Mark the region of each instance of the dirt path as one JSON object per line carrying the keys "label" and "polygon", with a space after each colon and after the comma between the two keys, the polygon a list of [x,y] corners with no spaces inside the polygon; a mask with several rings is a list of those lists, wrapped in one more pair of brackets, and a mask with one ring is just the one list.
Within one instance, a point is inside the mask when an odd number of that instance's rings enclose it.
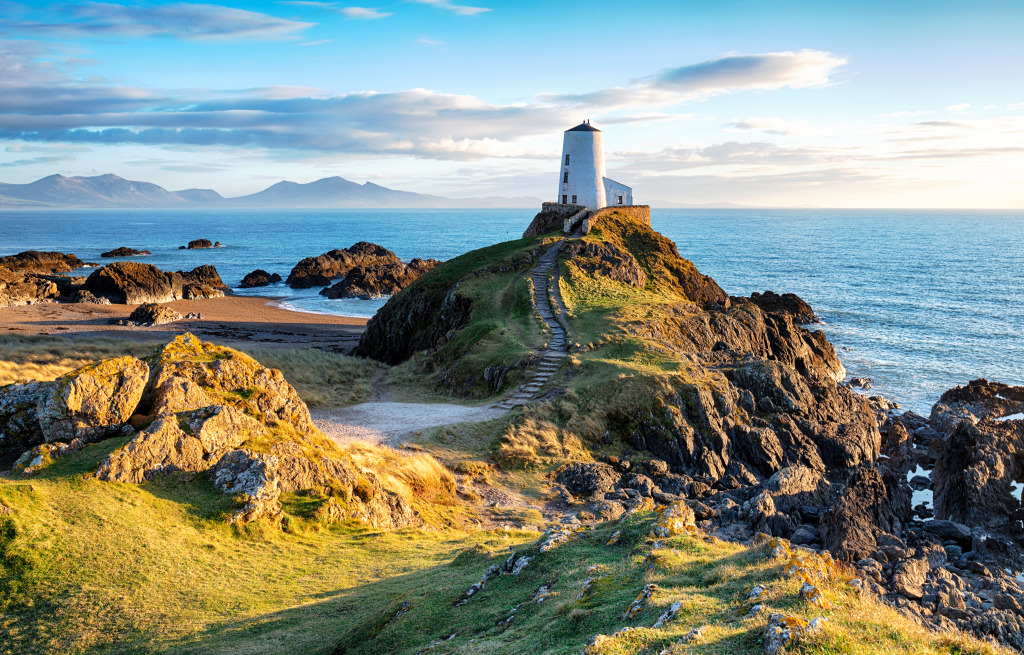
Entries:
{"label": "dirt path", "polygon": [[361,441],[397,447],[406,436],[421,429],[449,424],[484,421],[499,417],[506,412],[489,407],[472,407],[443,403],[368,402],[349,407],[329,410],[317,410],[311,412],[315,424],[329,437],[342,444],[354,441]]}

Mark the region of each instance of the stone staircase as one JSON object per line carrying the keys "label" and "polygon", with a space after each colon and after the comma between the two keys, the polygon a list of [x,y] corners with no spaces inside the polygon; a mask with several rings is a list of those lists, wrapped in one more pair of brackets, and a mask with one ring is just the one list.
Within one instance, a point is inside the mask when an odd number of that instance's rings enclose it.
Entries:
{"label": "stone staircase", "polygon": [[[551,331],[552,337],[547,349],[542,355],[541,360],[534,370],[534,374],[530,381],[518,387],[512,395],[495,405],[496,408],[506,410],[529,403],[557,371],[568,351],[568,336],[564,327],[556,318],[555,311],[564,312],[556,277],[556,266],[557,256],[564,241],[559,241],[545,251],[532,271],[535,307],[545,323]],[[553,277],[554,281],[549,290],[549,283]]]}

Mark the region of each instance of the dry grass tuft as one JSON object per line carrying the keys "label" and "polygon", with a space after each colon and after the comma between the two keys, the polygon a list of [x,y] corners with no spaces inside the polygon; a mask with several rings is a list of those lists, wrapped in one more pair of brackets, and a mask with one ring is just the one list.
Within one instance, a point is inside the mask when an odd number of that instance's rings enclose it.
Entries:
{"label": "dry grass tuft", "polygon": [[559,462],[563,460],[590,460],[591,456],[577,435],[561,428],[549,421],[524,416],[521,420],[510,424],[501,436],[495,457],[502,466],[514,469],[534,468]]}
{"label": "dry grass tuft", "polygon": [[265,366],[280,370],[310,408],[331,408],[342,407],[363,402],[371,396],[371,381],[376,374],[383,369],[383,365],[372,360],[357,358],[315,349],[288,350],[284,349],[251,349],[246,352]]}
{"label": "dry grass tuft", "polygon": [[22,379],[48,381],[100,359],[129,355],[144,358],[152,353],[159,343],[142,343],[110,339],[75,339],[38,335],[1,335],[0,340],[0,386]]}
{"label": "dry grass tuft", "polygon": [[344,451],[350,456],[353,462],[360,471],[372,473],[381,481],[384,487],[411,502],[418,500],[433,500],[439,497],[454,495],[456,489],[454,477],[437,459],[427,453],[402,453],[387,447],[381,447],[357,442],[344,447]]}

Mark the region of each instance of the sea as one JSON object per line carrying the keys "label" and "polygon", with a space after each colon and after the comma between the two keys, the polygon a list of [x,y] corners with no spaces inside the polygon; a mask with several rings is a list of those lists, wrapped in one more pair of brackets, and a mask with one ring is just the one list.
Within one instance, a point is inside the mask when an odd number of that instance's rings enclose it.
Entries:
{"label": "sea", "polygon": [[[872,393],[883,395],[924,416],[943,391],[978,377],[1024,386],[1024,211],[928,210],[717,209],[713,210],[653,209],[651,226],[676,242],[679,252],[734,296],[767,290],[796,293],[811,305],[824,322],[810,327],[825,332],[851,376],[872,378]],[[71,252],[87,262],[106,263],[99,253],[122,246],[152,251],[153,255],[137,259],[167,270],[187,270],[202,264],[214,264],[225,282],[235,288],[247,272],[260,268],[286,276],[298,260],[365,240],[384,246],[406,260],[416,257],[446,260],[472,249],[519,237],[534,213],[524,209],[478,210],[10,210],[0,211],[0,255],[32,249]],[[279,284],[259,289],[234,289],[237,294],[275,296],[282,307],[305,312],[371,317],[386,300],[327,300],[314,290],[294,290]],[[180,251],[179,246],[199,237],[222,242],[223,248]]]}

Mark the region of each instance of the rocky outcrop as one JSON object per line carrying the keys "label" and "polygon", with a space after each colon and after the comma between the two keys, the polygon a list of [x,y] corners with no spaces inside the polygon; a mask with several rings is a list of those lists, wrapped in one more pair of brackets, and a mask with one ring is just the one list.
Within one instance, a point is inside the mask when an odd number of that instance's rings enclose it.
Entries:
{"label": "rocky outcrop", "polygon": [[47,390],[50,383],[29,381],[0,386],[0,456],[17,454],[44,441],[42,429],[39,423],[37,407],[40,398]]}
{"label": "rocky outcrop", "polygon": [[573,239],[563,246],[562,251],[572,264],[589,275],[601,277],[642,289],[646,284],[647,276],[635,258],[628,252],[610,243],[597,243]]}
{"label": "rocky outcrop", "polygon": [[0,307],[56,301],[61,295],[60,289],[55,281],[46,276],[31,273],[27,274],[13,271],[0,266]]}
{"label": "rocky outcrop", "polygon": [[84,289],[99,298],[107,298],[110,302],[120,304],[165,303],[177,300],[216,297],[223,296],[226,288],[215,268],[210,265],[199,266],[191,271],[165,272],[149,264],[121,260],[105,266],[93,272],[85,282]]}
{"label": "rocky outcrop", "polygon": [[266,368],[247,355],[232,349],[201,341],[191,334],[183,334],[164,346],[148,359],[151,372],[142,403],[142,412],[150,414],[176,413],[221,404],[233,405],[257,418],[269,427],[282,423],[303,434],[318,434],[307,407],[279,370]]}
{"label": "rocky outcrop", "polygon": [[223,246],[219,241],[213,242],[207,239],[196,239],[191,241],[185,246],[180,246],[179,249],[199,249],[218,248]]}
{"label": "rocky outcrop", "polygon": [[392,252],[378,245],[366,242],[359,242],[346,249],[336,249],[315,257],[306,258],[297,263],[288,276],[286,282],[291,288],[308,288],[330,285],[333,280],[343,277],[355,267],[367,268],[401,264],[401,260]]}
{"label": "rocky outcrop", "polygon": [[127,247],[118,247],[118,248],[105,252],[101,253],[101,257],[106,258],[129,257],[151,255],[152,253],[147,250],[139,250]]}
{"label": "rocky outcrop", "polygon": [[244,276],[240,284],[240,288],[249,288],[266,286],[283,281],[281,277],[277,272],[272,274],[262,269],[257,269]]}
{"label": "rocky outcrop", "polygon": [[563,232],[565,219],[566,219],[586,209],[586,207],[576,204],[543,203],[542,211],[535,216],[523,234],[523,237],[536,237],[555,232]]}
{"label": "rocky outcrop", "polygon": [[787,315],[797,324],[811,324],[820,322],[812,308],[795,294],[787,293],[780,295],[769,290],[762,293],[754,292],[748,299],[766,313]]}
{"label": "rocky outcrop", "polygon": [[100,361],[74,371],[48,384],[46,391],[39,396],[37,406],[38,420],[46,442],[79,440],[86,442],[96,441],[115,435],[134,413],[141,399],[150,369],[144,361],[131,357],[120,357]]}
{"label": "rocky outcrop", "polygon": [[83,266],[87,264],[74,255],[57,252],[31,251],[25,251],[18,254],[0,257],[0,267],[13,272],[27,273],[48,274],[64,273]]}
{"label": "rocky outcrop", "polygon": [[902,535],[904,524],[911,518],[910,496],[899,484],[898,478],[885,476],[876,468],[862,467],[855,470],[846,481],[842,494],[822,518],[823,541],[826,548],[842,560],[855,561],[868,557],[877,549],[879,535]]}
{"label": "rocky outcrop", "polygon": [[235,407],[216,405],[195,410],[176,413],[164,413],[123,447],[110,455],[102,462],[96,474],[98,479],[114,482],[141,483],[156,475],[179,471],[206,471],[229,451],[252,439],[260,438],[266,431],[265,426]]}
{"label": "rocky outcrop", "polygon": [[332,299],[351,298],[369,299],[394,295],[421,276],[441,263],[439,260],[431,259],[426,260],[415,258],[408,264],[400,263],[391,263],[368,266],[358,266],[348,271],[342,279],[332,286],[321,290],[320,294]]}

